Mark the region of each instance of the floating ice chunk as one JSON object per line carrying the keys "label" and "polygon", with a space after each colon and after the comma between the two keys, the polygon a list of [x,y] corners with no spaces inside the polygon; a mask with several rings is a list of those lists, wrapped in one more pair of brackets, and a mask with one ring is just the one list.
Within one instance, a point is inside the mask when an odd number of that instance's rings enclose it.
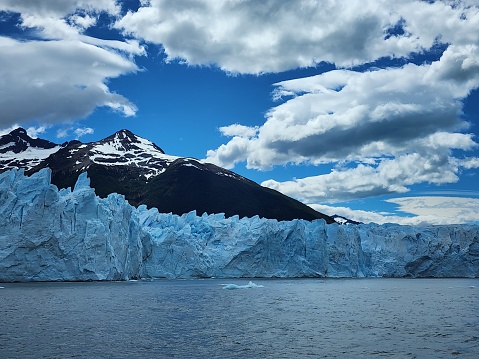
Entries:
{"label": "floating ice chunk", "polygon": [[223,285],[223,289],[231,290],[235,289],[239,289],[258,288],[262,288],[265,286],[261,285],[257,285],[251,281],[246,285],[242,285],[230,284]]}

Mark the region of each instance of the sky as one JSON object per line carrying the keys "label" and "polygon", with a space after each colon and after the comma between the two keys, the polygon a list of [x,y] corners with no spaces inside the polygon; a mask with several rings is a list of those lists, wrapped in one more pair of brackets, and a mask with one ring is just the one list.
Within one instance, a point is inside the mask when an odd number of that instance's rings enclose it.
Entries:
{"label": "sky", "polygon": [[170,155],[192,157],[217,164],[299,200],[326,214],[338,214],[364,223],[437,224],[479,223],[479,7],[479,0],[353,0],[349,1],[317,0],[124,0],[1,0],[0,5],[0,135],[22,125],[30,135],[59,143],[79,138],[83,142],[97,141],[123,128],[152,141]]}

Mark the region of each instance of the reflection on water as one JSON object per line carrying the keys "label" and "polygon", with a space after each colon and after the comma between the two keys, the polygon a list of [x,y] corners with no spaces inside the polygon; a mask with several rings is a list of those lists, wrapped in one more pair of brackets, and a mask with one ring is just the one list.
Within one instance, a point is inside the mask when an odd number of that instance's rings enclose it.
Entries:
{"label": "reflection on water", "polygon": [[[297,279],[293,280],[253,280],[259,287],[248,285],[249,280],[210,280],[96,283],[64,283],[0,284],[0,295],[0,358],[302,358],[306,357],[339,358],[372,358],[379,357],[402,358],[479,358],[479,279],[362,279],[340,280]],[[240,286],[235,290],[223,290],[225,283]]]}

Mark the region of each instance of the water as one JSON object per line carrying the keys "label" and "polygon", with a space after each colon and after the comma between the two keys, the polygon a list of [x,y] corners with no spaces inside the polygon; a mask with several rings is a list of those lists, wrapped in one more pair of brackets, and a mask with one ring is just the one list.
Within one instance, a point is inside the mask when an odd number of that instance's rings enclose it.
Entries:
{"label": "water", "polygon": [[64,283],[0,284],[0,332],[0,358],[300,358],[479,358],[479,279],[385,279],[321,280],[306,279],[302,280],[253,280],[264,287],[224,290],[222,284],[232,283],[241,286],[248,284],[248,280],[209,280],[97,283]]}

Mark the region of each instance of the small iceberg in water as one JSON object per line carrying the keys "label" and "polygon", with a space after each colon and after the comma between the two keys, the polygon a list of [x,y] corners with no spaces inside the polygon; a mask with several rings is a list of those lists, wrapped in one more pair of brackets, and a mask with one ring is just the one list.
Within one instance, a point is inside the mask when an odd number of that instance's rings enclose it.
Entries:
{"label": "small iceberg in water", "polygon": [[262,288],[265,286],[261,285],[257,285],[251,281],[246,285],[227,284],[223,284],[223,289],[231,290],[235,289],[239,289],[258,288]]}

